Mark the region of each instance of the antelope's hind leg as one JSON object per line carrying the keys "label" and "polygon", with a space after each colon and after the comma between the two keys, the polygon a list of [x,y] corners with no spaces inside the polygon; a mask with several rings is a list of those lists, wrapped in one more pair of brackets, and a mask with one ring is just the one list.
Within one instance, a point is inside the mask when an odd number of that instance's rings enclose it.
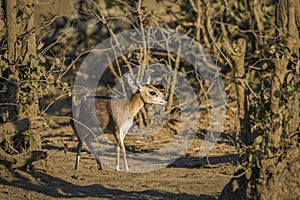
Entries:
{"label": "antelope's hind leg", "polygon": [[82,148],[82,142],[78,136],[78,140],[77,151],[76,160],[74,169],[77,170],[78,170],[79,161],[80,159],[80,155]]}

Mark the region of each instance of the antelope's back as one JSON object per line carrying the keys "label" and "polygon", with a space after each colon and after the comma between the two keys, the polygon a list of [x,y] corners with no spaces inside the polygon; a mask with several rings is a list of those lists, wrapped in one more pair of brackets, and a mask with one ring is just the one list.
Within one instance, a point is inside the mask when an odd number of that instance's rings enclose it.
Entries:
{"label": "antelope's back", "polygon": [[77,121],[86,125],[95,125],[95,126],[99,123],[100,127],[104,130],[104,129],[108,129],[111,131],[115,131],[117,126],[113,117],[114,116],[112,110],[112,103],[110,102],[114,101],[113,106],[118,106],[118,102],[123,102],[120,104],[124,103],[122,99],[112,99],[111,97],[105,96],[101,96],[95,95],[97,96],[85,96],[87,97],[81,99],[79,104],[77,106],[73,106],[73,115],[72,117]]}

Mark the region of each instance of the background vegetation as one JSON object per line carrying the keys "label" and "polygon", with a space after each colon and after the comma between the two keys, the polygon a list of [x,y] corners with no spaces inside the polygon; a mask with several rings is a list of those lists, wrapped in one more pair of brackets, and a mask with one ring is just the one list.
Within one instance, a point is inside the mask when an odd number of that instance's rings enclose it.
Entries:
{"label": "background vegetation", "polygon": [[[145,7],[142,1],[73,1],[74,9],[69,17],[57,14],[44,16],[44,21],[39,24],[34,23],[34,8],[38,2],[31,0],[10,0],[1,2],[0,37],[0,146],[0,158],[7,167],[13,169],[25,167],[34,161],[46,157],[46,152],[41,149],[40,131],[48,128],[52,118],[47,112],[53,105],[71,95],[74,72],[88,51],[105,39],[125,30],[138,27],[149,27],[153,26],[171,28],[189,35],[205,47],[217,64],[226,85],[228,113],[235,117],[235,124],[230,124],[232,131],[228,133],[240,156],[240,163],[234,178],[224,189],[220,199],[296,199],[299,195],[299,139],[299,93],[300,89],[299,74],[300,70],[299,51],[300,4],[298,0],[273,0],[214,1],[198,0],[180,1],[170,0],[161,2],[167,9],[162,10]],[[166,62],[174,73],[179,72],[191,77],[196,77],[192,69],[184,61],[174,55],[155,56],[146,48],[118,58],[118,63],[111,67],[105,84],[110,84],[119,78],[123,72],[136,65],[140,65],[154,59],[173,60]],[[200,100],[204,96],[199,88],[203,89],[202,80],[195,79],[194,85],[198,90]],[[145,112],[140,114],[139,124],[144,123],[146,117]],[[171,101],[174,96],[168,92]],[[115,15],[111,15],[110,10],[114,10]],[[124,64],[127,68],[121,70]],[[174,103],[169,102],[170,108]]]}

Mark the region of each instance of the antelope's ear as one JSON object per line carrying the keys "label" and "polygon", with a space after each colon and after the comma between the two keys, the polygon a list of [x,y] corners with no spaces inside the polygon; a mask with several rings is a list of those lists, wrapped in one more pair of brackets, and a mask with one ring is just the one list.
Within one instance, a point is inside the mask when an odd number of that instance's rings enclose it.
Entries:
{"label": "antelope's ear", "polygon": [[135,89],[142,90],[143,88],[143,87],[135,77],[133,77],[129,72],[127,76],[128,82],[130,87]]}
{"label": "antelope's ear", "polygon": [[147,74],[143,79],[143,84],[150,84],[151,77],[151,73]]}
{"label": "antelope's ear", "polygon": [[147,74],[144,76],[143,80],[143,84],[150,84],[152,72],[154,71],[149,70],[148,72],[147,70]]}

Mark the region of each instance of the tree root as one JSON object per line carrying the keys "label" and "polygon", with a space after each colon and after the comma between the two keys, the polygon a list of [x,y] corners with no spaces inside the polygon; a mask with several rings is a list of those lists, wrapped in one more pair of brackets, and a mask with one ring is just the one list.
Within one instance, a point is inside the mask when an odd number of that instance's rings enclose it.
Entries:
{"label": "tree root", "polygon": [[39,160],[44,159],[47,157],[47,153],[43,151],[35,151],[29,152],[13,155],[7,154],[4,150],[0,148],[0,161],[2,161],[1,164],[5,165],[7,168],[12,169],[16,169],[24,167],[31,164],[32,163]]}

